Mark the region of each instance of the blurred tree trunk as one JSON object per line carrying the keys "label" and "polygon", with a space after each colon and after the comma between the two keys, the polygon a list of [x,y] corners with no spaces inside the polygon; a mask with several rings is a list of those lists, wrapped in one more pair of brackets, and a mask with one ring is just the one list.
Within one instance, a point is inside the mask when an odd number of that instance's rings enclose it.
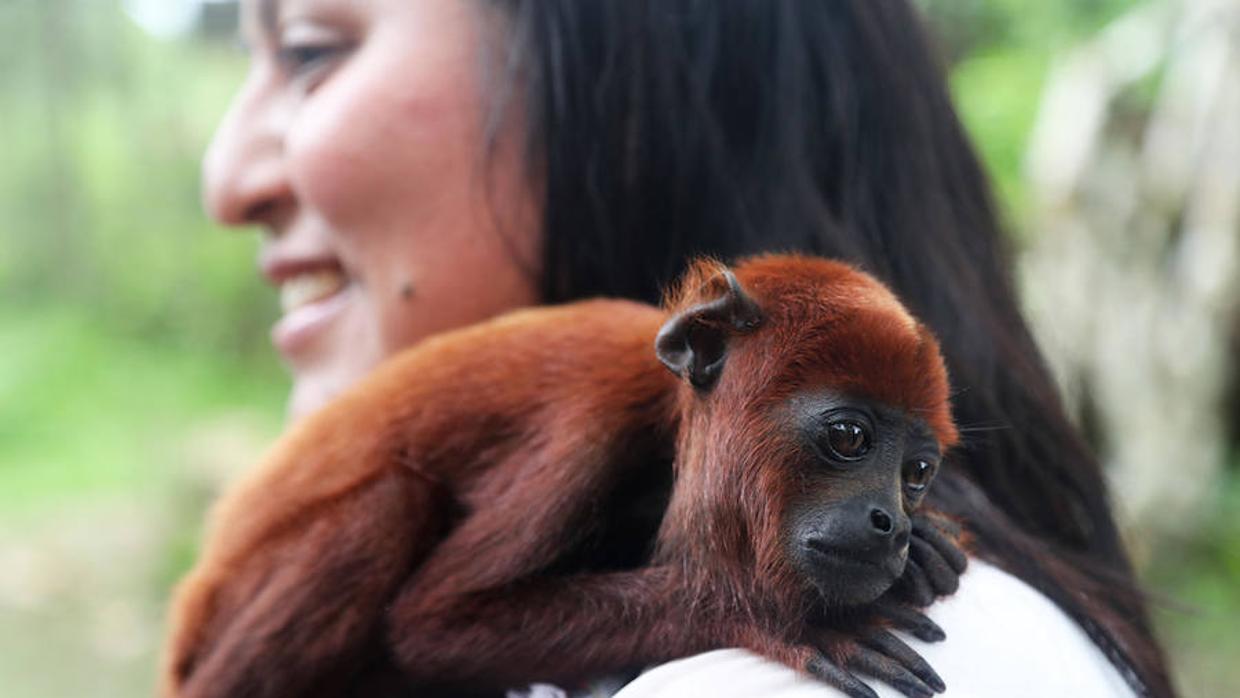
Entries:
{"label": "blurred tree trunk", "polygon": [[74,226],[71,215],[74,209],[69,203],[74,195],[63,118],[63,104],[70,78],[70,64],[65,54],[67,9],[63,0],[45,0],[39,4],[39,28],[41,51],[43,106],[46,130],[49,186],[44,209],[47,214],[47,233],[52,237],[51,244],[41,248],[62,256],[65,264],[52,267],[62,278],[55,279],[54,283],[66,281],[73,268],[79,266],[71,262],[76,249],[72,242],[74,235]]}
{"label": "blurred tree trunk", "polygon": [[[1069,402],[1109,468],[1121,521],[1141,530],[1165,534],[1187,533],[1206,511],[1230,445],[1224,407],[1238,367],[1230,338],[1240,309],[1240,0],[1166,0],[1140,5],[1063,58],[1050,74],[1028,153],[1027,172],[1034,213],[1031,241],[1020,268],[1029,312]],[[1139,558],[1157,540],[1137,542]]]}

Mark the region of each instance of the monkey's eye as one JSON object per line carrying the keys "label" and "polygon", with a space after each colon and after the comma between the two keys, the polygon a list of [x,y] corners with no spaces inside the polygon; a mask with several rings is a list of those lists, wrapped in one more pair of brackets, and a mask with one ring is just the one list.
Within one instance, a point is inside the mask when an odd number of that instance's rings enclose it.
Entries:
{"label": "monkey's eye", "polygon": [[872,440],[870,432],[866,425],[853,419],[842,419],[828,423],[826,431],[826,445],[831,455],[843,461],[855,461],[864,457],[870,451]]}
{"label": "monkey's eye", "polygon": [[906,462],[903,466],[902,471],[902,476],[906,486],[913,492],[919,492],[925,489],[929,483],[934,473],[934,466],[927,461],[918,459]]}

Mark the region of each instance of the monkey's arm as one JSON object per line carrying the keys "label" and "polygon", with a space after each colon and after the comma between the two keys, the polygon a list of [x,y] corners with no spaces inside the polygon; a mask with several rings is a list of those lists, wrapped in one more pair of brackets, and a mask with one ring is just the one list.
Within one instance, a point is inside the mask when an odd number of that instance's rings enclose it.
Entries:
{"label": "monkey's arm", "polygon": [[447,597],[413,588],[405,590],[392,606],[387,618],[390,649],[407,677],[416,682],[457,684],[474,688],[493,689],[544,681],[566,684],[695,653],[713,646],[703,631],[705,612],[692,607],[676,579],[675,570],[665,567],[650,567],[620,572],[532,577],[495,589]]}
{"label": "monkey's arm", "polygon": [[[403,590],[387,615],[389,647],[399,666],[413,682],[458,684],[487,690],[544,681],[569,684],[588,678],[665,661],[721,647],[741,646],[814,676],[855,698],[874,698],[875,694],[857,675],[879,678],[912,698],[943,690],[943,681],[919,655],[885,629],[891,626],[942,636],[942,630],[919,614],[887,615],[881,624],[868,619],[845,624],[809,625],[791,635],[747,618],[743,610],[727,607],[712,596],[698,597],[671,565],[604,574],[581,574],[557,577],[536,575],[492,589],[456,594],[443,585],[411,585]],[[426,567],[436,567],[434,554]]]}
{"label": "monkey's arm", "polygon": [[884,681],[911,698],[928,696],[945,688],[942,680],[921,656],[888,632],[875,626],[838,630],[813,628],[792,640],[758,624],[741,620],[741,613],[693,602],[672,568],[663,567],[604,574],[533,578],[500,589],[433,601],[414,588],[402,594],[388,615],[390,649],[406,676],[416,683],[460,685],[483,690],[544,681],[569,685],[587,678],[644,666],[727,646],[741,646],[809,674],[855,698],[877,698],[859,675]]}

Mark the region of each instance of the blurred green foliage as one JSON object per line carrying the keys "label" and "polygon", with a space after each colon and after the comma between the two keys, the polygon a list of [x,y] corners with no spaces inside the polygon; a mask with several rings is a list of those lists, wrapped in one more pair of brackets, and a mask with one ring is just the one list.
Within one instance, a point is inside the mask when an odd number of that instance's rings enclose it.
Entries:
{"label": "blurred green foliage", "polygon": [[7,303],[0,305],[0,345],[7,348],[0,366],[0,387],[8,398],[0,402],[0,503],[0,511],[7,515],[34,514],[73,497],[106,495],[111,492],[142,489],[177,475],[173,449],[185,430],[214,412],[239,409],[272,415],[264,421],[275,431],[282,392],[279,377],[203,352],[150,342],[116,330],[84,310],[50,303],[16,308]]}
{"label": "blurred green foliage", "polygon": [[248,359],[261,355],[270,314],[256,308],[251,241],[217,234],[198,210],[198,159],[244,68],[241,54],[230,47],[187,42],[155,42],[130,23],[113,2],[70,0],[20,0],[0,5],[0,31],[4,31],[5,70],[0,71],[0,132],[7,165],[0,173],[0,241],[6,251],[0,269],[5,301],[19,306],[50,301],[72,304],[106,320],[111,328],[128,335]]}
{"label": "blurred green foliage", "polygon": [[[201,513],[216,480],[202,472],[246,459],[279,429],[285,382],[266,343],[274,308],[254,274],[254,236],[219,231],[200,213],[198,162],[211,132],[244,74],[244,55],[227,41],[156,40],[133,25],[114,0],[7,0],[0,3],[0,174],[0,570],[0,685],[8,698],[83,695],[125,697],[148,692],[167,587],[191,561]],[[1042,83],[1055,53],[1081,39],[1131,3],[1118,0],[923,0],[946,47],[960,113],[976,139],[1015,231],[1025,211],[1020,166]],[[1234,480],[1223,495],[1210,537],[1184,542],[1176,556],[1150,571],[1155,585],[1199,610],[1162,616],[1195,695],[1222,695],[1236,678],[1237,635],[1215,609],[1240,614],[1240,485]]]}
{"label": "blurred green foliage", "polygon": [[254,274],[254,236],[220,232],[201,214],[198,159],[245,68],[244,56],[230,43],[154,40],[129,21],[116,2],[101,0],[12,0],[0,3],[0,176],[0,570],[0,693],[11,697],[150,695],[167,589],[191,562],[203,510],[215,480],[201,470],[228,458],[246,462],[279,428],[286,385],[265,338],[275,310]]}
{"label": "blurred green foliage", "polygon": [[960,114],[992,176],[998,200],[1006,215],[1012,235],[1021,236],[1021,223],[1028,211],[1021,177],[1026,142],[1035,120],[1042,86],[1054,57],[1135,4],[1132,0],[1054,0],[1032,4],[1023,0],[920,0],[950,68],[952,88]]}
{"label": "blurred green foliage", "polygon": [[144,455],[153,442],[176,434],[205,410],[248,403],[278,415],[282,380],[266,345],[266,328],[274,317],[253,272],[254,239],[219,233],[199,211],[198,159],[244,70],[243,56],[230,45],[155,41],[132,24],[113,1],[23,0],[0,5],[4,70],[0,72],[0,146],[8,165],[0,170],[0,344],[0,503],[6,510],[37,507],[81,490],[133,486],[136,480],[171,468]]}

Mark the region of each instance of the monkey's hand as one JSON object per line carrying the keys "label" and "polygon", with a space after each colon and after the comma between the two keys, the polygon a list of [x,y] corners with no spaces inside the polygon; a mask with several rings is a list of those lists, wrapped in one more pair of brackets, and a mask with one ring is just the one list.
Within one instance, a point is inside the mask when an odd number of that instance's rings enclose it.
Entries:
{"label": "monkey's hand", "polygon": [[958,589],[960,576],[967,567],[967,558],[962,546],[964,534],[959,525],[950,519],[932,512],[919,512],[912,515],[912,534],[910,540],[909,556],[904,573],[887,595],[922,608],[928,607],[939,597],[950,595]]}
{"label": "monkey's hand", "polygon": [[[927,698],[946,689],[945,683],[928,663],[910,647],[878,623],[867,621],[864,628],[839,629],[820,625],[809,625],[803,638],[791,643],[759,637],[742,644],[777,661],[801,670],[839,690],[851,698],[877,698],[877,693],[859,677],[864,676],[885,682],[910,698]],[[880,613],[885,625],[912,631],[919,636],[944,638],[943,631],[931,621],[915,611],[903,609],[896,617]]]}

